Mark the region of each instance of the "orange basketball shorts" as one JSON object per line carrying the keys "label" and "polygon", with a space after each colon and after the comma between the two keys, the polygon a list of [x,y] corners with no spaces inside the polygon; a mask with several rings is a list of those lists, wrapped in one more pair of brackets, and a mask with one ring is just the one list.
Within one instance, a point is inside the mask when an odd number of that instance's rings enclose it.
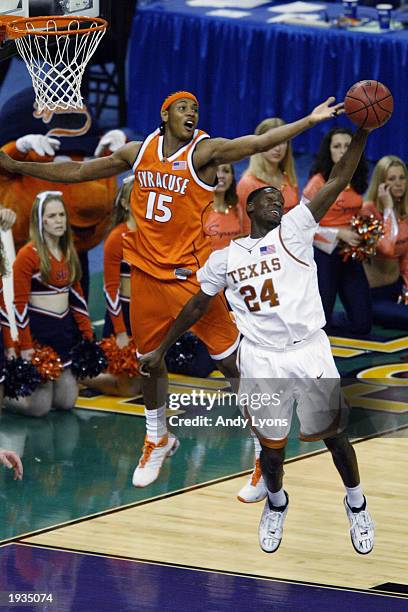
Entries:
{"label": "orange basketball shorts", "polygon": [[[130,315],[132,334],[141,355],[156,349],[162,341],[171,325],[189,299],[197,293],[200,287],[195,275],[183,281],[179,280],[164,281],[158,280],[132,265],[131,274],[131,286]],[[235,351],[239,342],[239,333],[231,318],[224,295],[219,294],[213,299],[207,312],[190,330],[205,343],[212,358],[218,360],[227,357]]]}

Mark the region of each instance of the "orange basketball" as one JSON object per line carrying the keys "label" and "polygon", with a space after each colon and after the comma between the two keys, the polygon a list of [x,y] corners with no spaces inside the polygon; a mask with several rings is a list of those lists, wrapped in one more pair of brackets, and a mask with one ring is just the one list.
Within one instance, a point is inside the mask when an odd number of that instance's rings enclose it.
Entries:
{"label": "orange basketball", "polygon": [[344,102],[344,106],[345,112],[351,121],[359,127],[368,128],[374,128],[382,126],[388,121],[392,114],[393,110],[393,96],[387,87],[381,83],[375,80],[367,80],[355,83],[347,92]]}

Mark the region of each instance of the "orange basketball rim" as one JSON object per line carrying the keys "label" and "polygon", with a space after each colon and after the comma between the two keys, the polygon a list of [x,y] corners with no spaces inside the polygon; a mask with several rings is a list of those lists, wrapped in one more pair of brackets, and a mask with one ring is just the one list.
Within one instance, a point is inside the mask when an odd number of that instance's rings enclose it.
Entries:
{"label": "orange basketball rim", "polygon": [[97,48],[108,26],[107,21],[101,18],[82,16],[58,16],[28,17],[20,18],[0,16],[0,42],[7,38],[15,41],[17,50],[24,61],[30,74],[36,98],[37,107],[39,112],[47,109],[51,111],[80,109],[84,106],[81,91],[82,78],[87,64]]}

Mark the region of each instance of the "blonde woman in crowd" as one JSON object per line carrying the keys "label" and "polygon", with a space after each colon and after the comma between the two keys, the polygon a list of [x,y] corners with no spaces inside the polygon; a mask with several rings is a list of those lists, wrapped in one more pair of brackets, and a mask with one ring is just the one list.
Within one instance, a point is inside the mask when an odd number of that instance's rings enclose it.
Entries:
{"label": "blonde woman in crowd", "polygon": [[[265,152],[252,155],[248,167],[239,182],[237,189],[239,204],[243,217],[243,230],[246,235],[250,230],[250,224],[246,209],[247,196],[255,189],[271,185],[281,190],[284,198],[284,211],[286,212],[295,206],[299,200],[298,186],[291,141],[286,141],[272,148]],[[279,126],[285,125],[285,121],[280,118],[266,118],[256,127],[255,134],[261,135]]]}
{"label": "blonde woman in crowd", "polygon": [[374,322],[383,326],[407,330],[408,326],[408,190],[407,185],[408,173],[406,164],[399,157],[388,155],[380,159],[376,165],[367,192],[363,208],[363,213],[372,214],[378,219],[382,219],[384,226],[384,235],[378,244],[376,256],[364,266],[370,284],[372,297]]}

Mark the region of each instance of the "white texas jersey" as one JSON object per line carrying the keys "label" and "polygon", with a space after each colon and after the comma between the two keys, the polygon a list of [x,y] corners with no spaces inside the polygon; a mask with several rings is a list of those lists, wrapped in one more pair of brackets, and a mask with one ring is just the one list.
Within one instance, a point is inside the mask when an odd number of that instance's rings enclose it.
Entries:
{"label": "white texas jersey", "polygon": [[280,226],[274,229],[261,239],[247,237],[234,240],[223,250],[214,252],[197,274],[203,292],[213,296],[226,286],[226,296],[235,315],[238,329],[251,342],[277,350],[289,348],[298,342],[307,339],[324,326],[325,318],[318,287],[316,264],[313,258],[313,238],[318,226],[307,206],[300,204],[283,216]]}

